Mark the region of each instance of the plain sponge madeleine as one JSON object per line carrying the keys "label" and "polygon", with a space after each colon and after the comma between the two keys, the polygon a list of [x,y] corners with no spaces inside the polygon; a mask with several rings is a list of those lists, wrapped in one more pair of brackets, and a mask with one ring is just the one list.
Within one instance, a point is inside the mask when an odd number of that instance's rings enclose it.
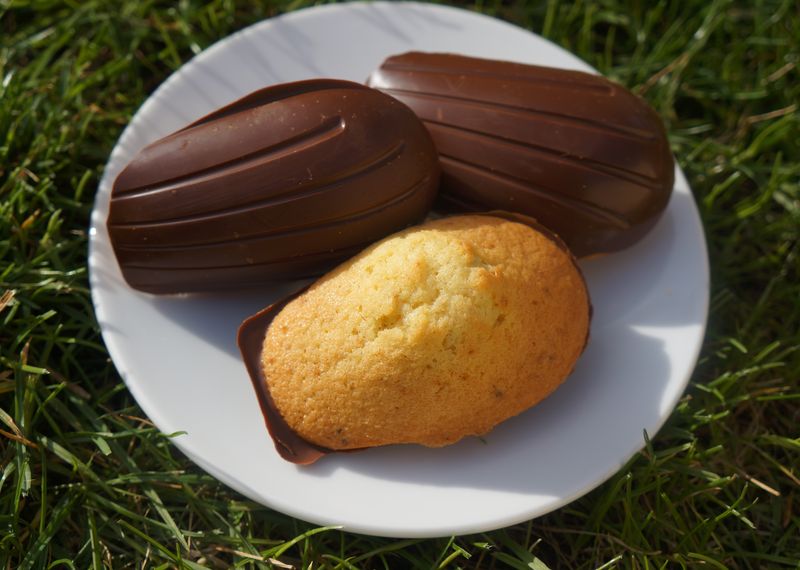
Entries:
{"label": "plain sponge madeleine", "polygon": [[318,280],[304,293],[285,305],[268,326],[261,353],[261,367],[270,397],[284,421],[304,440],[326,449],[345,450],[399,443],[444,446],[467,436],[485,434],[497,424],[533,406],[554,391],[571,372],[587,341],[591,309],[587,288],[571,254],[556,237],[536,225],[489,215],[466,215],[437,220],[402,231],[380,241]]}

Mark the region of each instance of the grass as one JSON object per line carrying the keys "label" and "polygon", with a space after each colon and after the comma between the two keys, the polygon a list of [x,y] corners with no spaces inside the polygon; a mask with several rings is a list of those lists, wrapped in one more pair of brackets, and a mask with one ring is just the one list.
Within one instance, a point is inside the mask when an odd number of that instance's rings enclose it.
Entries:
{"label": "grass", "polygon": [[2,568],[483,568],[800,568],[800,125],[800,10],[794,0],[646,2],[632,0],[458,3],[541,33],[647,98],[666,120],[673,149],[691,184],[706,228],[712,271],[712,299],[708,333],[692,383],[665,427],[606,484],[555,513],[493,533],[432,540],[391,540],[354,535],[301,522],[244,499],[195,467],[143,416],[118,376],[101,341],[89,296],[86,268],[87,228],[94,191],[113,144],[137,107],[173,70],[213,42],[256,21],[311,2],[203,2],[0,0],[0,561]]}

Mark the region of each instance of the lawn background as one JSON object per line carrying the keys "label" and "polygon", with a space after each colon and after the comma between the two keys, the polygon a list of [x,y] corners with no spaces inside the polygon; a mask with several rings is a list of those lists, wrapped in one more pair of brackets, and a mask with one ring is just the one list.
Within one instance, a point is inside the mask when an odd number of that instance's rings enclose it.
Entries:
{"label": "lawn background", "polygon": [[648,2],[642,1],[450,2],[507,20],[545,36],[646,98],[665,118],[673,150],[694,191],[707,234],[712,274],[711,313],[701,358],[688,389],[669,421],[623,469],[595,491],[554,513],[496,532],[431,540],[382,539],[317,528],[246,500],[189,463],[143,416],[117,375],[100,337],[90,301],[86,264],[88,223],[94,194],[109,152],[135,110],[170,73],[210,44],[254,22],[314,2],[184,1],[179,2],[0,0],[0,568],[225,568],[229,567],[288,568],[800,568],[800,261],[798,255],[800,232],[800,6],[793,0]]}

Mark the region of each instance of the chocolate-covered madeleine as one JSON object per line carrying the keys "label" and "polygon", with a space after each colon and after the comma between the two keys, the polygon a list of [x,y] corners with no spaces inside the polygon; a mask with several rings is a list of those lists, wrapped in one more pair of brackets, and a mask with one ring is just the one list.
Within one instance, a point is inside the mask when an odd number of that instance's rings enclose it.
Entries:
{"label": "chocolate-covered madeleine", "polygon": [[553,233],[520,216],[501,213],[494,215],[462,215],[428,222],[388,236],[331,271],[302,293],[266,309],[246,320],[239,329],[239,346],[279,454],[294,463],[311,463],[332,450],[343,451],[400,443],[414,443],[433,447],[451,444],[467,436],[485,434],[501,422],[533,406],[553,392],[571,372],[587,343],[591,314],[588,289],[571,253]]}
{"label": "chocolate-covered madeleine", "polygon": [[387,58],[367,83],[403,101],[417,113],[430,132],[441,158],[442,182],[437,206],[446,211],[510,210],[532,216],[560,235],[577,256],[617,251],[635,243],[652,227],[668,203],[674,181],[673,159],[661,120],[646,102],[621,86],[602,77],[581,72],[446,54],[412,52]]}
{"label": "chocolate-covered madeleine", "polygon": [[173,293],[246,288],[278,280],[318,275],[382,237],[424,218],[432,203],[440,176],[436,153],[427,131],[409,108],[388,95],[353,82],[323,79],[279,85],[259,90],[142,149],[117,178],[112,191],[107,227],[124,278],[134,288],[153,293]]}

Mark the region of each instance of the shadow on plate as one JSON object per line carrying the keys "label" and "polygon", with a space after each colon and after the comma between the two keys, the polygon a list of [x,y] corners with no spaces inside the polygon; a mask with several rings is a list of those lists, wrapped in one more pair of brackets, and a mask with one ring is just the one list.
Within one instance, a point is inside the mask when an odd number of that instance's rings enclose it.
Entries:
{"label": "shadow on plate", "polygon": [[698,227],[691,222],[697,216],[692,195],[685,193],[674,193],[668,210],[641,242],[623,251],[581,261],[580,265],[589,285],[594,307],[593,326],[604,327],[624,318],[629,321],[641,308],[647,313],[647,322],[643,326],[682,326],[700,323],[698,313],[708,294],[708,270],[696,288],[687,284],[698,282],[697,276],[665,275],[666,270],[689,270],[707,267],[707,254],[703,246],[703,236],[698,234]]}
{"label": "shadow on plate", "polygon": [[241,356],[236,341],[237,330],[243,320],[264,308],[306,286],[309,281],[299,281],[267,287],[258,290],[179,296],[151,297],[151,303],[166,317],[178,324],[189,333],[237,358]]}

